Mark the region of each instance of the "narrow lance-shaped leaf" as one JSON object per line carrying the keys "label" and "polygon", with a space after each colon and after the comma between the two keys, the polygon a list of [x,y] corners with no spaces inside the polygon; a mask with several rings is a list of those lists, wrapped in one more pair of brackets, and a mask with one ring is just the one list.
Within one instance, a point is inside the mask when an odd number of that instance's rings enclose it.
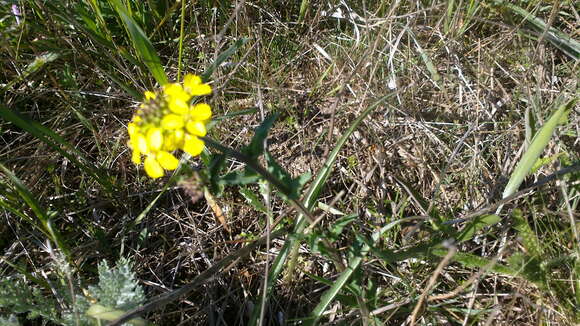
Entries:
{"label": "narrow lance-shaped leaf", "polygon": [[137,53],[141,59],[148,68],[153,76],[161,86],[168,83],[167,77],[160,60],[150,40],[143,31],[128,13],[126,9],[119,0],[110,0],[113,4],[116,11],[123,22],[128,32]]}
{"label": "narrow lance-shaped leaf", "polygon": [[22,81],[26,79],[31,75],[40,70],[44,65],[53,61],[57,59],[59,55],[55,53],[49,53],[40,55],[35,58],[18,77],[14,79],[9,82],[0,90],[0,94],[2,94],[13,86],[17,83]]}
{"label": "narrow lance-shaped leaf", "polygon": [[515,193],[544,150],[550,140],[553,133],[556,128],[567,115],[577,100],[572,100],[565,104],[561,105],[541,128],[534,137],[528,149],[518,163],[510,178],[508,183],[505,188],[503,194],[503,199]]}
{"label": "narrow lance-shaped leaf", "polygon": [[513,12],[521,16],[524,20],[528,21],[535,30],[539,33],[545,33],[545,38],[554,46],[562,51],[567,55],[574,60],[579,60],[580,56],[580,42],[576,41],[572,36],[568,35],[557,29],[548,25],[541,19],[535,16],[531,13],[516,5],[508,1],[500,0],[496,0],[496,3],[511,10]]}

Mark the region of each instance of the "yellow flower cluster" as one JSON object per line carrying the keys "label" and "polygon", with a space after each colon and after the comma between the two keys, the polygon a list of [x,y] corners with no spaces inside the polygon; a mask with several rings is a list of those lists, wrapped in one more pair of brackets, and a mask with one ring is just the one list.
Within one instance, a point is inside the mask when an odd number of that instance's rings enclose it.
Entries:
{"label": "yellow flower cluster", "polygon": [[204,150],[204,142],[198,138],[206,135],[206,125],[212,115],[210,105],[203,103],[191,104],[192,97],[206,95],[212,92],[210,85],[203,83],[199,76],[188,74],[184,78],[183,83],[170,83],[163,86],[161,92],[156,93],[145,91],[145,99],[127,127],[129,136],[129,147],[133,150],[132,161],[136,164],[141,164],[143,154],[145,156],[144,165],[145,172],[152,178],[158,178],[163,176],[166,170],[175,170],[180,162],[172,153],[180,149],[195,157]]}

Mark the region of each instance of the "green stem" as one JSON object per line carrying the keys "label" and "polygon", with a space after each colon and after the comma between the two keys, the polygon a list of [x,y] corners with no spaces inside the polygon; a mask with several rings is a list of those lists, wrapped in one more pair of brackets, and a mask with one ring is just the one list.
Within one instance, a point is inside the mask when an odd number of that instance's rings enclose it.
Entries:
{"label": "green stem", "polygon": [[292,199],[292,193],[288,187],[282,183],[274,176],[257,162],[249,158],[242,153],[226,146],[210,138],[204,137],[199,137],[209,146],[244,163],[251,169],[263,177],[287,197],[292,205],[302,214],[308,218],[313,223],[315,219],[307,208],[302,203],[295,199]]}
{"label": "green stem", "polygon": [[185,5],[186,1],[182,0],[182,4],[180,22],[180,29],[179,46],[178,63],[178,67],[177,80],[181,80],[182,57],[183,53],[183,47],[184,29]]}
{"label": "green stem", "polygon": [[[292,191],[283,183],[255,161],[249,158],[244,154],[226,146],[212,139],[204,137],[200,137],[205,141],[207,145],[216,149],[227,155],[231,156],[243,162],[251,169],[260,175],[286,196],[291,204],[301,215],[306,217],[309,223],[314,223],[316,219],[311,213],[308,208],[305,207],[303,203],[296,199],[292,198]],[[326,238],[323,241],[330,253],[331,257],[337,268],[340,271],[344,270],[345,266],[338,251],[334,250],[330,242]]]}

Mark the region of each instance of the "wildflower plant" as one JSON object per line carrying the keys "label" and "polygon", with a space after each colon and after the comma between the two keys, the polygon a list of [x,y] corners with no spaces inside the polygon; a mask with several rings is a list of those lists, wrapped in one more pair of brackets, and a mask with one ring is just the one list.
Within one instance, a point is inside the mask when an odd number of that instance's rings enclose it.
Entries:
{"label": "wildflower plant", "polygon": [[205,103],[199,103],[195,100],[200,96],[211,94],[212,90],[210,85],[203,83],[201,77],[188,73],[184,78],[182,83],[169,83],[164,85],[160,91],[156,93],[149,91],[144,92],[144,100],[128,125],[129,146],[132,150],[132,161],[138,165],[142,163],[148,176],[155,179],[163,176],[165,172],[174,170],[179,166],[179,161],[174,154],[176,150],[181,150],[192,156],[198,156],[203,151],[205,144],[199,137],[204,137],[207,133],[206,126],[212,115],[211,107]]}

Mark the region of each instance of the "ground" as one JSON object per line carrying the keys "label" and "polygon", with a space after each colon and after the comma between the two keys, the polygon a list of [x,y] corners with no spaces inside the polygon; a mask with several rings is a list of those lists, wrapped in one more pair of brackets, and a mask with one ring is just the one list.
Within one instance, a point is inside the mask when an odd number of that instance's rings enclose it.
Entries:
{"label": "ground", "polygon": [[[27,284],[58,300],[57,314],[70,308],[66,297],[80,295],[97,280],[97,264],[105,259],[111,266],[122,257],[128,258],[148,301],[186,286],[189,291],[162,304],[151,304],[141,317],[160,325],[245,325],[256,321],[263,310],[262,325],[293,325],[314,320],[321,324],[403,325],[573,325],[579,321],[580,272],[577,205],[579,200],[578,81],[580,7],[572,1],[414,1],[323,1],[319,2],[217,1],[179,2],[98,1],[52,3],[29,0],[17,2],[3,1],[1,92],[0,204],[3,221],[0,225],[1,278],[25,277]],[[152,180],[132,162],[126,127],[147,90],[160,90],[159,79],[139,42],[117,6],[122,6],[130,20],[143,31],[169,80],[179,80],[185,73],[202,74],[217,61],[213,74],[204,75],[214,91],[202,100],[211,105],[214,116],[208,136],[242,153],[266,118],[278,115],[264,144],[273,159],[293,178],[312,175],[295,198],[284,193],[263,174],[258,182],[215,189],[208,163],[199,158],[182,159],[187,169],[178,180],[168,177]],[[530,149],[540,147],[540,158],[533,157],[522,184],[509,194],[506,190]],[[245,171],[244,157],[228,156],[220,175]],[[292,228],[304,215],[316,219],[315,225],[297,230]],[[290,242],[300,244],[294,256],[278,263]],[[260,156],[251,162],[267,167],[277,176],[271,159]],[[281,233],[245,251],[269,231]],[[560,112],[563,118],[549,131],[550,117]],[[0,301],[0,313],[9,316],[13,307]],[[544,146],[537,142],[542,131],[549,133]],[[221,152],[208,145],[207,157]],[[264,280],[271,288],[264,297]],[[68,284],[63,295],[58,284]]]}

